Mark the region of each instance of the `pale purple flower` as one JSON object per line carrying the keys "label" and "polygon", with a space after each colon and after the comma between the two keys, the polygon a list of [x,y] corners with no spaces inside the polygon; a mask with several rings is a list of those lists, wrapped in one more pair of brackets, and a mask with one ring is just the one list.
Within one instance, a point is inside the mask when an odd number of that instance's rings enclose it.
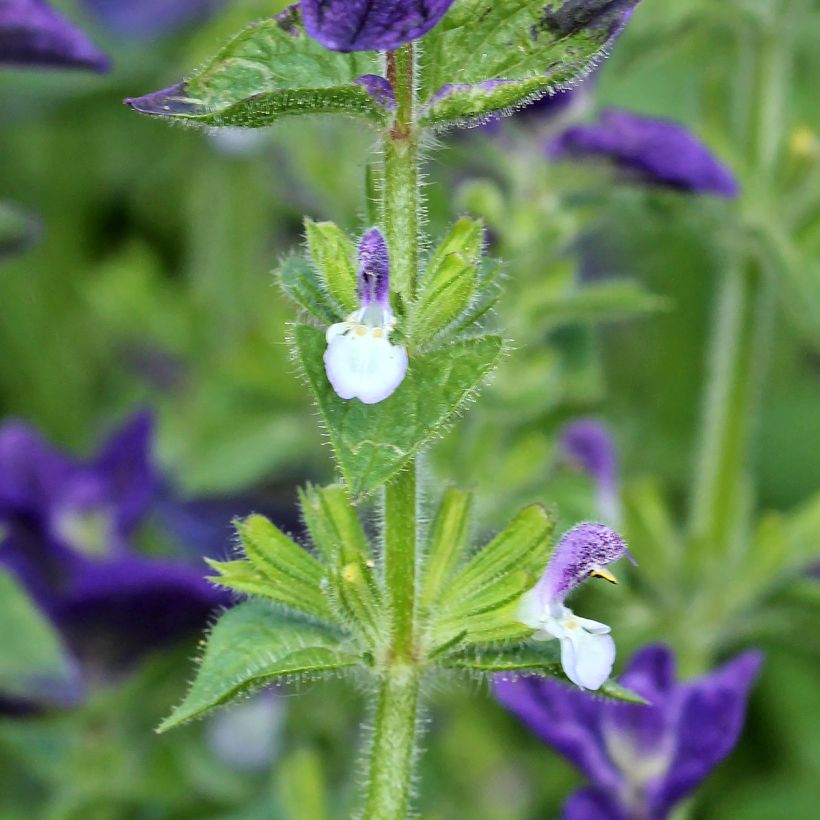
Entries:
{"label": "pale purple flower", "polygon": [[645,648],[635,655],[619,682],[650,702],[645,706],[598,700],[546,678],[527,677],[515,680],[495,679],[495,693],[503,705],[518,716],[537,736],[575,764],[590,781],[590,786],[573,793],[563,808],[563,820],[664,820],[677,803],[690,794],[736,745],[743,727],[748,694],[759,673],[762,660],[758,651],[745,652],[712,673],[684,683],[676,683],[675,660],[671,649],[658,645]]}
{"label": "pale purple flower", "polygon": [[150,457],[152,421],[147,414],[138,414],[112,435],[93,458],[82,462],[55,449],[28,425],[11,421],[0,427],[0,527],[3,531],[0,564],[9,568],[62,633],[78,657],[94,656],[95,663],[102,661],[115,666],[131,661],[147,650],[201,627],[215,607],[230,600],[208,584],[198,566],[138,555],[131,540],[152,507],[160,479]]}
{"label": "pale purple flower", "polygon": [[390,304],[389,255],[383,235],[376,227],[364,234],[359,246],[359,268],[357,292],[360,307],[343,322],[329,326],[326,335],[328,345],[324,358],[327,376],[336,394],[346,400],[356,398],[366,404],[375,404],[389,397],[403,381],[408,365],[408,357],[404,347],[390,343],[389,338],[397,323]]}
{"label": "pale purple flower", "polygon": [[302,0],[300,4],[305,27],[308,34],[329,49],[345,52],[358,51],[384,51],[393,50],[424,35],[437,24],[452,5],[453,0]]}
{"label": "pale purple flower", "polygon": [[711,194],[728,198],[736,197],[739,193],[739,186],[733,174],[698,137],[677,122],[652,118],[623,111],[610,110],[602,113],[597,123],[573,126],[549,142],[546,148],[551,159],[599,159],[609,163],[620,172],[645,184],[687,192]]}
{"label": "pale purple flower", "polygon": [[566,597],[581,583],[592,577],[599,577],[616,584],[616,579],[605,567],[625,555],[631,558],[625,544],[618,533],[602,524],[582,523],[569,530],[558,543],[542,576],[537,585],[522,597],[519,612],[520,621],[536,631],[535,640],[559,639],[561,646],[561,663],[566,676],[581,689],[597,690],[609,678],[615,659],[615,645],[608,625],[576,616],[564,603]]}
{"label": "pale purple flower", "polygon": [[128,39],[146,39],[164,36],[190,24],[203,19],[225,4],[225,0],[82,0],[83,5],[97,18],[104,27],[117,36]]}
{"label": "pale purple flower", "polygon": [[0,0],[0,64],[70,68],[85,68],[100,72],[106,71],[110,66],[108,59],[81,30],[72,24],[43,0]]}
{"label": "pale purple flower", "polygon": [[617,525],[620,517],[619,470],[618,458],[614,440],[610,430],[605,424],[594,419],[579,419],[568,424],[561,430],[559,438],[559,447],[563,456],[570,464],[579,468],[594,481],[597,493],[599,513],[604,520],[613,525]]}

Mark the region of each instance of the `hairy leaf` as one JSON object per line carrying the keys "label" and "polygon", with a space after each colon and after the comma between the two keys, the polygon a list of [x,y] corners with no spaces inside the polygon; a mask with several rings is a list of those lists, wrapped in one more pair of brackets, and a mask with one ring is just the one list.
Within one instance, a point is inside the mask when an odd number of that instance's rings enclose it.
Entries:
{"label": "hairy leaf", "polygon": [[490,113],[512,108],[553,90],[567,87],[587,73],[605,53],[639,0],[511,0],[501,3],[490,0],[459,0],[438,27],[425,38],[422,98],[429,101],[421,119],[425,125],[439,126],[482,117]]}
{"label": "hairy leaf", "polygon": [[283,261],[275,273],[284,292],[292,301],[328,326],[344,319],[344,314],[330,295],[317,271],[305,257],[294,254]]}
{"label": "hairy leaf", "polygon": [[311,257],[321,276],[328,292],[338,306],[341,314],[349,314],[358,308],[357,287],[356,249],[354,244],[338,226],[331,222],[315,222],[306,218],[305,223],[307,242]]}
{"label": "hairy leaf", "polygon": [[158,728],[161,733],[202,715],[216,707],[241,697],[269,683],[299,676],[313,677],[351,668],[360,662],[360,656],[346,647],[334,633],[318,626],[290,620],[280,615],[265,601],[251,601],[242,603],[223,614],[210,633],[194,682],[184,700]]}
{"label": "hairy leaf", "polygon": [[398,389],[386,400],[374,405],[365,405],[357,400],[345,401],[337,396],[328,381],[322,360],[326,345],[323,332],[307,326],[296,326],[292,339],[296,355],[311,388],[328,431],[342,475],[354,501],[362,499],[397,474],[423,446],[438,434],[474,393],[498,361],[503,348],[503,339],[493,336],[479,337],[458,342],[430,353],[412,357],[407,375]]}
{"label": "hairy leaf", "polygon": [[298,6],[294,5],[275,18],[263,20],[243,30],[222,48],[212,60],[190,78],[172,87],[125,102],[139,112],[213,126],[264,127],[283,116],[301,114],[336,113],[362,117],[378,125],[385,121],[387,109],[377,101],[358,79],[377,71],[376,55],[363,53],[341,54],[327,50],[305,33]]}

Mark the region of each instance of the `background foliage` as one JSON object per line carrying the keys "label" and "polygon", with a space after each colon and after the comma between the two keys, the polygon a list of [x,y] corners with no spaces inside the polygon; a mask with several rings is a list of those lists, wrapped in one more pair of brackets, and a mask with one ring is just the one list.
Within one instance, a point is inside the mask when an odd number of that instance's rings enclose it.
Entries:
{"label": "background foliage", "polygon": [[[244,23],[277,10],[257,0],[237,0],[198,27],[146,43],[98,36],[116,62],[110,77],[3,70],[0,75],[0,195],[38,217],[43,235],[25,254],[0,262],[0,411],[32,421],[56,442],[82,453],[136,405],[157,411],[160,462],[186,494],[202,496],[252,491],[276,504],[295,505],[297,484],[332,481],[331,461],[283,338],[292,312],[269,272],[302,238],[302,216],[335,221],[353,235],[370,221],[361,208],[369,137],[358,124],[316,119],[282,122],[268,132],[216,134],[161,127],[118,104],[126,96],[169,85]],[[499,315],[515,342],[485,396],[427,456],[438,481],[475,488],[481,529],[496,532],[518,502],[558,503],[563,522],[594,515],[592,487],[556,465],[555,433],[567,418],[595,413],[613,425],[630,487],[655,482],[675,514],[683,514],[704,377],[705,342],[726,220],[724,203],[621,186],[590,169],[549,165],[540,149],[544,124],[512,121],[496,137],[480,131],[448,133],[428,170],[431,236],[444,234],[452,211],[484,216],[509,273]],[[33,717],[0,717],[0,814],[4,818],[227,818],[344,816],[353,789],[349,749],[360,740],[360,695],[353,686],[317,682],[301,686],[302,698],[278,691],[280,726],[270,768],[244,772],[218,758],[213,719],[158,738],[152,730],[184,693],[194,637],[190,643],[151,657],[126,676],[99,686],[83,706]],[[753,637],[768,655],[741,746],[708,782],[694,816],[734,818],[813,817],[817,806],[820,741],[818,686],[818,590],[808,580],[806,596],[793,630],[761,629]],[[682,120],[707,140],[744,180],[744,146],[723,139],[738,58],[726,33],[742,22],[704,0],[681,0],[673,5],[646,2],[597,79],[594,102]],[[474,685],[434,699],[419,805],[423,817],[523,818],[553,816],[577,776]],[[755,443],[760,509],[788,512],[820,488],[820,347],[816,328],[784,302],[769,351],[771,372]],[[792,79],[793,130],[815,128],[813,154],[794,156],[794,174],[818,174],[820,10],[807,4],[801,28],[799,71]],[[815,221],[804,236],[800,269],[815,297],[820,288],[819,230]],[[579,295],[579,276],[592,283],[627,277],[632,284],[591,301]],[[743,205],[769,218],[767,191],[747,191]],[[619,602],[603,589],[591,608],[613,609]],[[231,551],[227,520],[221,555]]]}

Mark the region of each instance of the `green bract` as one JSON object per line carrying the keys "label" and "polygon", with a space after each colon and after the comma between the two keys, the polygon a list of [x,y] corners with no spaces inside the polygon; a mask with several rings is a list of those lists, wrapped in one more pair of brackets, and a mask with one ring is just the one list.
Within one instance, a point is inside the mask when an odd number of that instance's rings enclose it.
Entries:
{"label": "green bract", "polygon": [[325,113],[345,114],[366,119],[378,125],[387,121],[387,109],[378,103],[356,80],[362,76],[379,72],[375,54],[365,53],[344,54],[327,50],[305,33],[298,9],[295,5],[276,18],[261,21],[243,30],[221,49],[213,59],[190,78],[170,88],[126,101],[140,113],[169,117],[214,126],[264,127],[285,115]]}
{"label": "green bract", "polygon": [[556,0],[547,4],[542,0],[512,0],[503,3],[492,0],[459,0],[442,22],[424,40],[421,98],[428,102],[420,120],[424,125],[443,126],[513,108],[556,89],[566,88],[585,75],[603,55],[623,25],[630,10],[638,2],[613,2],[609,0]]}

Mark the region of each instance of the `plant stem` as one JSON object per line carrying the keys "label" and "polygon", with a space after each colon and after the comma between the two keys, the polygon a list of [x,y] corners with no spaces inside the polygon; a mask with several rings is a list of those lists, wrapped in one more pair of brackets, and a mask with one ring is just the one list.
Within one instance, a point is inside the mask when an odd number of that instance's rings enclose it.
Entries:
{"label": "plant stem", "polygon": [[[417,746],[419,693],[421,671],[417,660],[415,620],[416,600],[417,508],[416,464],[412,464],[385,486],[384,497],[384,580],[391,627],[390,638],[380,675],[369,764],[369,782],[364,811],[368,820],[404,820],[410,808],[414,760]],[[415,121],[415,58],[413,45],[409,44],[387,55],[387,75],[393,86],[396,99],[395,119],[384,139],[384,174],[382,216],[391,259],[392,290],[405,302],[413,298],[418,268],[420,195],[419,182],[419,141]]]}
{"label": "plant stem", "polygon": [[394,290],[406,301],[413,298],[418,270],[419,248],[419,139],[415,121],[415,62],[414,45],[410,43],[393,52],[389,52],[387,58],[387,75],[393,86],[396,102],[396,111],[394,121],[384,141],[383,222],[391,259],[391,272]]}

